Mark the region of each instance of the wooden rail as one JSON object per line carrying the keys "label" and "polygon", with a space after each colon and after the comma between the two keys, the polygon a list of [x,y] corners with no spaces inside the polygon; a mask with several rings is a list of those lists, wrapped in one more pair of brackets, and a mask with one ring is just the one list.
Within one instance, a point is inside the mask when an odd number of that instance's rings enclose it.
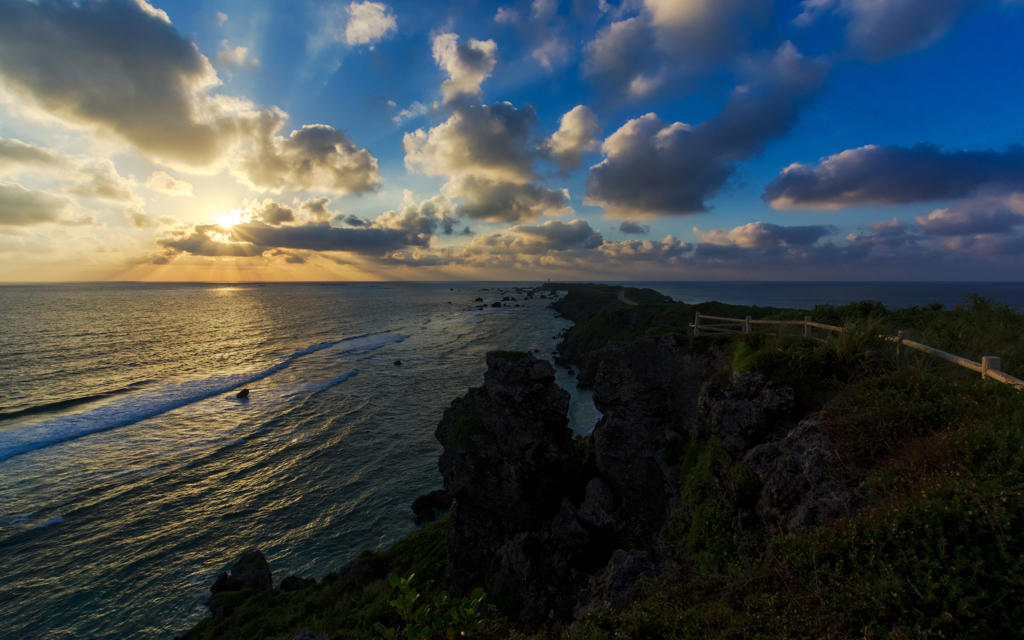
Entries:
{"label": "wooden rail", "polygon": [[[803,326],[805,337],[812,338],[812,329],[816,328],[835,332],[844,332],[842,327],[813,322],[811,316],[805,316],[804,320],[754,320],[749,316],[743,319],[708,316],[696,312],[694,323],[689,325],[694,331],[696,337],[704,332],[733,334],[750,333],[754,324],[795,325]],[[983,379],[991,379],[1014,386],[1024,391],[1024,381],[1009,375],[1001,370],[1001,358],[994,356],[984,356],[980,363],[921,344],[904,338],[904,332],[900,331],[897,336],[879,336],[897,344],[897,355],[901,355],[904,346],[933,356],[981,373]],[[701,324],[702,320],[718,320],[719,324]]]}

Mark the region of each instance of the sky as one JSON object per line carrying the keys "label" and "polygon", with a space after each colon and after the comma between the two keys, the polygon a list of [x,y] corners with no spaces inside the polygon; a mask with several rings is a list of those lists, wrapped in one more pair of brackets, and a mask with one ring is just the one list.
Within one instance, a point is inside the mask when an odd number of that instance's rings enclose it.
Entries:
{"label": "sky", "polygon": [[55,0],[0,0],[0,282],[74,281],[689,280],[1024,280],[1024,0],[553,0],[414,2]]}

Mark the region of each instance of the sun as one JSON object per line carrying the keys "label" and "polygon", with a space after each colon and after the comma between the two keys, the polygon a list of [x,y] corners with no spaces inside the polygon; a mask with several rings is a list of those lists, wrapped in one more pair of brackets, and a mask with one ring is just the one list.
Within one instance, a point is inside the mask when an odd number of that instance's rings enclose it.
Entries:
{"label": "sun", "polygon": [[242,218],[243,210],[236,209],[232,209],[230,214],[216,218],[216,221],[221,227],[228,228],[243,221]]}

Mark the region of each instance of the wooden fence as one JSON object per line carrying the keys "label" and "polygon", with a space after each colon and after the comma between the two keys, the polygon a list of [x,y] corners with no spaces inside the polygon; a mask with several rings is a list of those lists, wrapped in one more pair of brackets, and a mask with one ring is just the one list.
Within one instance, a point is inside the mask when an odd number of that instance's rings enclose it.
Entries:
{"label": "wooden fence", "polygon": [[[844,332],[842,327],[813,322],[811,316],[805,316],[803,320],[755,320],[748,316],[743,319],[708,316],[697,312],[693,324],[689,325],[694,331],[694,335],[722,333],[729,334],[751,333],[753,325],[791,325],[802,326],[804,337],[813,338],[812,329],[816,328],[836,332]],[[896,344],[897,355],[901,355],[903,347],[914,349],[951,362],[980,373],[983,379],[991,379],[1014,386],[1024,391],[1024,381],[1009,375],[1001,370],[1001,358],[994,356],[984,356],[980,363],[933,348],[904,338],[904,331],[899,331],[897,336],[879,336]],[[710,320],[718,324],[702,324],[702,320]]]}

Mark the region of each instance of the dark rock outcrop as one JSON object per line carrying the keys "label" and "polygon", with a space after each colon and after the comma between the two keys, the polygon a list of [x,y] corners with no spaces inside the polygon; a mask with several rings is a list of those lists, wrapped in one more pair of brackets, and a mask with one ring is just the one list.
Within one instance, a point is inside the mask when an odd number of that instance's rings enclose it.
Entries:
{"label": "dark rock outcrop", "polygon": [[714,435],[720,438],[724,446],[734,452],[740,452],[762,443],[782,438],[793,427],[794,393],[792,388],[769,384],[761,373],[744,372],[735,375],[726,383],[711,381],[704,385],[699,398],[695,435],[702,438]]}
{"label": "dark rock outcrop", "polygon": [[233,598],[226,597],[226,593],[245,590],[256,591],[264,591],[273,589],[273,582],[269,564],[262,552],[255,550],[243,554],[233,566],[230,573],[225,572],[220,574],[210,590],[212,594],[207,603],[215,622],[222,620],[233,613]]}
{"label": "dark rock outcrop", "polygon": [[279,588],[284,592],[296,591],[307,588],[314,585],[317,581],[314,579],[306,579],[292,575],[293,576],[288,576],[281,581]]}
{"label": "dark rock outcrop", "polygon": [[650,576],[656,574],[658,569],[645,552],[634,550],[626,551],[622,549],[616,549],[604,570],[589,579],[587,587],[579,593],[578,603],[573,612],[574,618],[580,620],[593,613],[611,607],[622,609],[633,603],[641,594],[639,579],[643,576]]}
{"label": "dark rock outcrop", "polygon": [[243,399],[248,398],[250,391],[246,388],[245,387],[236,394],[236,398]]}
{"label": "dark rock outcrop", "polygon": [[446,491],[440,490],[436,490],[420,496],[415,499],[411,506],[417,524],[422,524],[433,522],[436,518],[436,510],[443,510],[447,509],[451,506],[453,499]]}
{"label": "dark rock outcrop", "polygon": [[769,531],[791,532],[799,528],[828,522],[848,513],[858,505],[862,492],[862,486],[848,486],[825,472],[832,459],[832,442],[821,430],[819,421],[813,417],[804,420],[783,439],[754,447],[744,456],[744,462],[760,479],[763,487],[757,505],[757,513]]}
{"label": "dark rock outcrop", "polygon": [[[565,496],[579,481],[581,462],[567,419],[570,394],[556,386],[553,366],[525,352],[488,352],[484,386],[470,390],[465,397],[454,400],[438,425],[435,435],[445,449],[438,462],[447,492],[455,499],[448,531],[448,581],[454,593],[464,593],[481,584],[499,600],[515,601],[522,622],[534,622],[547,614],[553,593],[563,591],[570,558],[558,552],[581,538],[568,517],[558,518],[565,509]],[[557,520],[556,534],[552,534],[552,522]]]}

